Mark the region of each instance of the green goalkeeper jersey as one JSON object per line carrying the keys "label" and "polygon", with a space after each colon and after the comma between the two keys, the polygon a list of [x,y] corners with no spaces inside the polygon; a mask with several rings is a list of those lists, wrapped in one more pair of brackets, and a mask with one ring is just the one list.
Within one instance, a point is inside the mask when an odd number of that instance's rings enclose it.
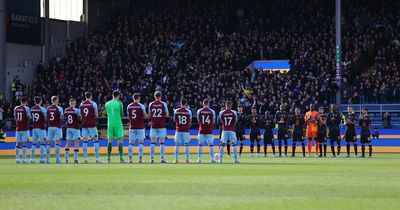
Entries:
{"label": "green goalkeeper jersey", "polygon": [[106,112],[108,117],[108,128],[113,127],[113,128],[118,127],[123,127],[122,120],[123,114],[124,116],[123,109],[123,105],[121,101],[112,99],[114,100],[112,100],[108,101],[105,105]]}

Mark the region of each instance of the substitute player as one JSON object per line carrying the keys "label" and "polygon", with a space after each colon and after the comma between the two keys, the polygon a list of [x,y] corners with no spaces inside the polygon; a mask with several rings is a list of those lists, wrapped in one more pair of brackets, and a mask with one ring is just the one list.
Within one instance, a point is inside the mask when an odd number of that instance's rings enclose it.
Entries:
{"label": "substitute player", "polygon": [[113,98],[105,104],[105,107],[108,119],[107,126],[108,149],[107,151],[108,159],[108,163],[111,163],[111,159],[112,145],[114,139],[118,139],[118,148],[120,160],[120,163],[125,163],[124,159],[123,158],[123,127],[122,118],[124,114],[123,111],[123,105],[121,101],[120,100],[121,94],[118,90],[114,90],[112,94]]}
{"label": "substitute player", "polygon": [[340,126],[340,122],[342,118],[342,116],[339,112],[338,114],[336,106],[337,105],[331,104],[330,108],[330,112],[327,119],[327,123],[329,131],[329,135],[330,143],[331,147],[332,157],[336,157],[335,150],[335,142],[337,142],[337,157],[340,157],[341,145]]}
{"label": "substitute player", "polygon": [[[327,138],[326,140],[327,132],[327,126],[326,128],[327,122],[327,116],[326,116],[324,107],[320,107],[319,110],[319,114],[317,118],[317,128],[318,126],[317,135],[317,141],[319,145],[319,157],[326,157],[327,147]],[[322,150],[323,148],[323,152],[322,154]]]}
{"label": "substitute player", "polygon": [[190,135],[189,131],[191,123],[192,117],[192,112],[187,107],[187,103],[186,99],[181,99],[180,106],[180,108],[174,110],[173,122],[174,121],[176,126],[175,139],[175,152],[174,150],[175,155],[175,159],[174,163],[177,164],[179,159],[178,160],[179,152],[179,146],[183,143],[185,147],[185,163],[191,163],[189,162],[190,150]]}
{"label": "substitute player", "polygon": [[[79,122],[81,118],[81,114],[79,109],[75,108],[76,106],[76,99],[72,98],[69,101],[69,107],[65,109],[66,128],[66,135],[65,156],[65,163],[67,164],[69,163],[70,145],[73,140],[74,144],[74,163],[77,164],[79,163],[78,159],[79,147],[80,135]],[[87,163],[86,159],[85,158],[85,163]]]}
{"label": "substitute player", "polygon": [[280,110],[275,113],[275,120],[274,120],[278,125],[278,143],[279,157],[282,157],[282,139],[284,142],[284,156],[287,157],[288,144],[287,140],[288,122],[288,115],[286,111],[285,112],[285,107],[282,103],[279,108]]}
{"label": "substitute player", "polygon": [[302,153],[304,158],[305,156],[305,145],[303,135],[304,121],[304,117],[301,113],[301,111],[299,107],[295,107],[295,112],[293,116],[291,121],[293,126],[292,145],[292,157],[295,157],[296,147],[296,142],[300,142],[302,147]]}
{"label": "substitute player", "polygon": [[56,163],[61,163],[60,156],[61,143],[62,133],[62,128],[61,121],[63,120],[64,116],[63,110],[59,105],[58,107],[59,102],[59,98],[56,96],[52,96],[51,98],[52,104],[47,109],[48,129],[48,136],[46,150],[46,163],[50,163],[50,152],[52,143],[55,142],[55,149]]}
{"label": "substitute player", "polygon": [[92,100],[92,93],[88,91],[86,92],[85,93],[85,98],[86,100],[81,103],[79,108],[80,110],[82,122],[82,134],[83,144],[82,144],[84,156],[84,163],[88,163],[88,140],[91,139],[93,140],[94,148],[95,153],[96,163],[103,163],[100,159],[99,153],[100,147],[99,142],[98,131],[96,125],[96,119],[98,116],[98,108],[97,104],[93,101]]}
{"label": "substitute player", "polygon": [[265,111],[264,116],[263,122],[264,124],[264,157],[267,157],[267,145],[270,144],[272,148],[273,156],[274,158],[275,156],[275,151],[274,136],[273,132],[274,126],[274,121],[273,116],[271,116],[269,111]]}
{"label": "substitute player", "polygon": [[203,100],[203,108],[199,109],[197,112],[197,117],[199,125],[198,144],[198,159],[197,163],[202,163],[202,149],[205,142],[207,142],[208,146],[209,146],[210,152],[211,163],[215,163],[214,156],[214,135],[213,133],[216,115],[215,116],[215,111],[210,108],[209,105],[209,101],[210,100],[207,99]]}
{"label": "substitute player", "polygon": [[345,135],[346,147],[347,153],[346,158],[350,157],[350,143],[353,143],[354,147],[355,157],[357,157],[357,146],[356,133],[356,129],[355,125],[357,116],[356,115],[354,109],[350,106],[348,106],[347,109],[348,113],[346,114],[345,119],[346,130]]}
{"label": "substitute player", "polygon": [[315,105],[313,104],[310,105],[310,109],[305,115],[305,122],[307,126],[306,131],[307,136],[308,140],[308,157],[311,157],[312,145],[313,144],[312,141],[314,140],[316,144],[315,148],[316,154],[315,152],[315,157],[318,157],[318,151],[319,147],[318,145],[318,141],[316,141],[318,128],[317,125],[317,121],[318,113],[315,109]]}
{"label": "substitute player", "polygon": [[260,147],[261,149],[260,140],[260,130],[261,122],[259,116],[258,116],[256,107],[252,107],[251,111],[251,115],[249,116],[250,132],[250,148],[251,156],[253,156],[254,150],[254,145],[255,141],[257,145],[257,158],[260,154]]}
{"label": "substitute player", "polygon": [[141,95],[138,93],[134,93],[133,96],[133,103],[129,104],[127,107],[127,112],[130,124],[129,131],[129,141],[128,151],[129,159],[130,159],[129,163],[133,163],[132,157],[133,155],[133,147],[137,139],[138,143],[139,163],[143,163],[144,144],[145,134],[144,120],[149,118],[149,116],[146,112],[145,107],[144,105],[140,103]]}
{"label": "substitute player", "polygon": [[238,119],[238,117],[237,112],[231,109],[232,107],[232,102],[230,101],[226,101],[225,106],[225,110],[224,110],[219,113],[219,118],[222,124],[221,144],[220,151],[220,163],[223,163],[223,158],[224,148],[228,140],[231,144],[233,148],[234,156],[234,161],[235,163],[239,163],[236,139],[235,126]]}
{"label": "substitute player", "polygon": [[28,163],[26,157],[27,159],[27,151],[29,136],[29,124],[30,116],[31,116],[29,107],[25,106],[27,105],[27,100],[24,96],[20,100],[20,105],[15,107],[14,112],[14,116],[16,124],[16,145],[15,149],[16,153],[16,162],[17,164],[21,163],[20,156],[20,149],[22,148],[23,155],[22,156],[23,158],[22,163]]}
{"label": "substitute player", "polygon": [[360,139],[362,147],[362,153],[361,157],[364,158],[365,156],[365,145],[368,144],[369,148],[369,156],[367,157],[371,157],[372,155],[372,149],[371,134],[370,129],[371,131],[371,119],[368,114],[368,109],[364,107],[363,109],[362,107],[362,115],[359,120],[360,130],[361,130]]}
{"label": "substitute player", "polygon": [[151,140],[150,153],[150,163],[154,163],[155,143],[156,145],[157,138],[160,142],[160,147],[161,163],[168,163],[165,159],[165,139],[167,135],[166,126],[166,119],[169,115],[167,104],[165,102],[161,101],[162,95],[161,91],[156,91],[154,94],[155,100],[149,104],[149,111],[151,122],[150,136]]}
{"label": "substitute player", "polygon": [[45,163],[44,157],[45,153],[45,148],[46,124],[45,126],[46,118],[46,109],[41,106],[42,102],[42,101],[41,97],[35,95],[34,100],[35,104],[36,105],[31,108],[31,112],[32,128],[33,126],[32,133],[32,137],[31,158],[31,163],[35,163],[34,158],[36,149],[36,145],[40,146],[40,162],[41,164]]}
{"label": "substitute player", "polygon": [[243,149],[245,138],[246,119],[246,117],[243,111],[243,105],[239,105],[238,108],[238,121],[236,125],[236,136],[240,143],[239,154],[239,156],[241,156]]}

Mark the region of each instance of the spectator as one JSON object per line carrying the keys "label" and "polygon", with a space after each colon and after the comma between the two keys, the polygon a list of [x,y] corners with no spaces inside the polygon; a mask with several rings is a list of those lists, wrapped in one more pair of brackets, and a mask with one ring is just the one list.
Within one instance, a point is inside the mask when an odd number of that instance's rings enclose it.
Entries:
{"label": "spectator", "polygon": [[383,127],[386,128],[386,129],[391,127],[391,117],[390,113],[386,112],[385,112],[382,118]]}

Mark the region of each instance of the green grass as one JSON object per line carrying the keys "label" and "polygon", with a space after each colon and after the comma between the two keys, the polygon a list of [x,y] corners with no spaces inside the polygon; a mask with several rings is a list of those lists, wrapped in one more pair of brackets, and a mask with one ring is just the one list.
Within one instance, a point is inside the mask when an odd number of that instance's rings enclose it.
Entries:
{"label": "green grass", "polygon": [[[282,209],[286,208],[299,209],[399,209],[400,203],[400,154],[377,154],[373,159],[351,159],[280,158],[249,157],[245,154],[241,160],[242,164],[231,164],[232,158],[225,158],[226,164],[180,164],[176,165],[146,164],[118,164],[42,165],[16,165],[12,157],[0,157],[0,209],[161,209],[166,210],[193,209]],[[168,156],[167,160],[172,160],[173,156]],[[190,157],[195,161],[195,154]],[[209,159],[204,154],[204,161]]]}

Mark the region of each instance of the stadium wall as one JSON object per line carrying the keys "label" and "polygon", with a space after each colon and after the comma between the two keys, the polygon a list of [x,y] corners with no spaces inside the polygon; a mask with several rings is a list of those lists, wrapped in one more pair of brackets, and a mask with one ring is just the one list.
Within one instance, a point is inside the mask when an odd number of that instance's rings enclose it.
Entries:
{"label": "stadium wall", "polygon": [[[5,74],[5,97],[10,100],[12,96],[10,86],[15,76],[19,76],[22,83],[30,85],[36,73],[36,69],[38,62],[43,60],[42,46],[38,45],[31,45],[11,43],[6,43],[5,48],[5,67],[6,71]],[[63,52],[64,51],[69,40],[76,40],[84,35],[84,24],[80,22],[55,20],[51,19],[49,22],[49,31],[50,43],[49,51],[51,58]]]}
{"label": "stadium wall", "polygon": [[[378,131],[380,135],[378,139],[373,139],[374,152],[381,152],[400,153],[400,129],[382,129]],[[4,143],[0,143],[0,156],[13,155],[15,154],[14,147],[15,149],[15,132],[6,132],[7,136]],[[168,139],[166,140],[167,152],[172,153],[174,149],[174,130],[168,130]],[[196,154],[198,145],[197,136],[198,130],[191,130],[190,132],[192,141],[191,142],[191,152]],[[100,134],[101,140],[100,139],[101,152],[105,154],[107,149],[106,146],[108,141],[104,138],[106,131],[104,130],[100,130]],[[249,144],[248,137],[249,132],[247,129],[246,134],[246,138],[244,152],[249,152]],[[215,140],[213,145],[218,145],[219,134],[219,130],[214,130]],[[149,152],[150,140],[146,138],[145,143],[145,152]],[[93,154],[93,143],[89,141],[89,152]],[[125,146],[124,151],[127,152],[128,141],[125,137],[124,146]],[[113,147],[117,147],[117,143],[115,140]],[[208,151],[208,147],[206,145],[203,150]],[[342,147],[346,144],[342,139]],[[127,130],[125,130],[125,136],[127,137]],[[149,130],[146,130],[146,134],[149,134]],[[344,135],[344,129],[340,132]],[[291,140],[289,140],[288,144],[291,145]],[[289,146],[289,151],[291,151],[291,146]],[[112,151],[117,152],[116,148]],[[63,141],[63,146],[65,145],[65,141]],[[358,137],[358,145],[359,143],[359,135]],[[269,153],[271,149],[269,145]],[[275,134],[275,140],[276,138],[276,132]],[[137,150],[135,148],[135,153]],[[296,151],[300,151],[299,149]],[[329,140],[328,143],[329,146]]]}

